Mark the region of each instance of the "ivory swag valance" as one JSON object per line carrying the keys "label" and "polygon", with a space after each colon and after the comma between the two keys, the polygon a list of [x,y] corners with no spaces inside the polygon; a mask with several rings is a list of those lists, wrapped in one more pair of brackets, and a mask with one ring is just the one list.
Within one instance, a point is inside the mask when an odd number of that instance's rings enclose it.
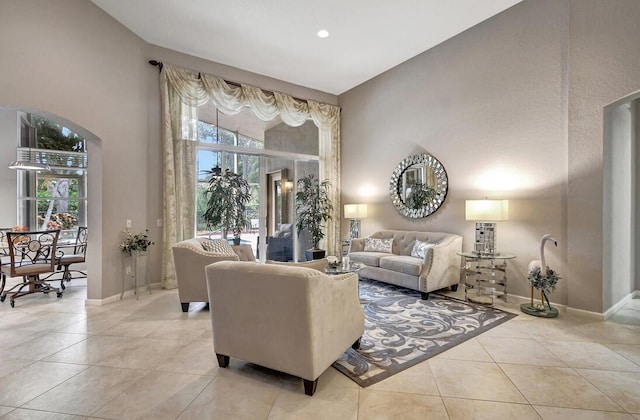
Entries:
{"label": "ivory swag valance", "polygon": [[300,101],[287,94],[276,92],[268,93],[257,87],[247,85],[231,86],[222,78],[202,73],[196,74],[188,70],[165,63],[162,67],[160,78],[163,119],[163,134],[165,171],[163,251],[163,268],[162,283],[164,288],[176,288],[176,282],[171,247],[177,242],[194,237],[195,201],[196,197],[193,176],[195,172],[196,152],[195,142],[189,140],[197,140],[197,109],[211,100],[222,113],[233,116],[247,106],[260,120],[269,121],[278,116],[289,126],[300,126],[310,118],[319,129],[319,175],[321,179],[329,179],[331,183],[330,195],[334,206],[333,220],[328,223],[325,246],[329,255],[333,255],[339,247],[340,198],[339,194],[340,176],[340,109],[336,106],[310,100]]}

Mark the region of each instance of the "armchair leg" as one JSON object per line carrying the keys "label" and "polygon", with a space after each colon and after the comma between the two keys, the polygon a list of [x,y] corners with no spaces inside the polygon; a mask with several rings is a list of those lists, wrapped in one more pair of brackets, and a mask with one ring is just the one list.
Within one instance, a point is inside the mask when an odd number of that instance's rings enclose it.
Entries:
{"label": "armchair leg", "polygon": [[455,285],[451,285],[450,288],[450,289],[452,292],[456,292],[458,289],[458,284],[453,284]]}
{"label": "armchair leg", "polygon": [[188,312],[189,308],[189,302],[181,302],[182,312]]}
{"label": "armchair leg", "polygon": [[361,337],[360,337],[353,343],[351,347],[355,350],[359,349],[361,344]]}
{"label": "armchair leg", "polygon": [[427,292],[421,292],[421,299],[424,300],[428,300],[429,296],[429,293]]}
{"label": "armchair leg", "polygon": [[225,368],[228,367],[230,359],[230,357],[228,356],[223,355],[219,354],[216,353],[216,355],[219,367]]}
{"label": "armchair leg", "polygon": [[303,379],[305,394],[311,396],[313,396],[316,390],[317,386],[318,379],[311,381],[312,380]]}

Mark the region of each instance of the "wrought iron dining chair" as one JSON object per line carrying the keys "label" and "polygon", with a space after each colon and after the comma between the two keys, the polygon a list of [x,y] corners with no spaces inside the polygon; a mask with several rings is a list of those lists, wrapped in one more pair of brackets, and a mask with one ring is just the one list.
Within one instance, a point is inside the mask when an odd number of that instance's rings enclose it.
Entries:
{"label": "wrought iron dining chair", "polygon": [[12,231],[12,228],[8,227],[4,227],[6,228],[0,228],[0,256],[8,256],[8,250],[6,234],[7,232]]}
{"label": "wrought iron dining chair", "polygon": [[[0,266],[9,263],[9,249],[7,241],[6,232],[11,231],[11,228],[0,228]],[[4,277],[0,282],[0,296],[4,290],[5,282]]]}
{"label": "wrought iron dining chair", "polygon": [[[7,257],[9,256],[7,242],[6,233],[12,230],[11,228],[0,228],[0,258],[3,257]],[[3,264],[6,261],[2,260]]]}
{"label": "wrought iron dining chair", "polygon": [[[66,288],[64,282],[70,282],[73,278],[87,278],[86,272],[78,270],[71,270],[70,267],[73,264],[84,263],[86,260],[86,256],[88,233],[87,227],[78,227],[75,243],[68,245],[59,245],[56,251],[56,264],[58,272],[62,271],[63,275],[60,281],[60,285],[63,290]],[[81,274],[77,277],[73,277],[72,272]]]}
{"label": "wrought iron dining chair", "polygon": [[60,230],[50,231],[12,232],[6,232],[10,262],[1,266],[2,281],[3,287],[6,282],[6,277],[22,277],[22,282],[15,285],[0,295],[0,302],[4,302],[9,294],[11,307],[15,307],[15,298],[34,293],[46,293],[55,292],[58,297],[62,297],[61,289],[53,287],[44,280],[40,280],[40,275],[54,271],[56,259],[55,254]]}

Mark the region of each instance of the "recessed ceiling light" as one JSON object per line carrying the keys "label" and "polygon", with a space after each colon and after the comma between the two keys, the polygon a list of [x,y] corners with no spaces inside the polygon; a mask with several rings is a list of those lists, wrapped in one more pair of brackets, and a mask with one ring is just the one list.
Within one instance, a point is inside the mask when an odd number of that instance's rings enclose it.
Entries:
{"label": "recessed ceiling light", "polygon": [[322,29],[317,32],[317,36],[321,38],[325,38],[329,36],[329,32],[327,30],[323,29]]}

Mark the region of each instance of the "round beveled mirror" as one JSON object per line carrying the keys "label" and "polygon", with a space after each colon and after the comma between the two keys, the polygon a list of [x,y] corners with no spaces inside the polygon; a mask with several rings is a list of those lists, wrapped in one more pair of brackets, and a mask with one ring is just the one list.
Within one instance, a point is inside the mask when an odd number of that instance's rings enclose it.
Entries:
{"label": "round beveled mirror", "polygon": [[428,216],[436,211],[443,203],[446,197],[448,189],[448,180],[446,172],[441,162],[429,154],[415,154],[404,159],[395,167],[390,181],[389,192],[393,203],[398,212],[405,216],[412,218],[420,218]]}

